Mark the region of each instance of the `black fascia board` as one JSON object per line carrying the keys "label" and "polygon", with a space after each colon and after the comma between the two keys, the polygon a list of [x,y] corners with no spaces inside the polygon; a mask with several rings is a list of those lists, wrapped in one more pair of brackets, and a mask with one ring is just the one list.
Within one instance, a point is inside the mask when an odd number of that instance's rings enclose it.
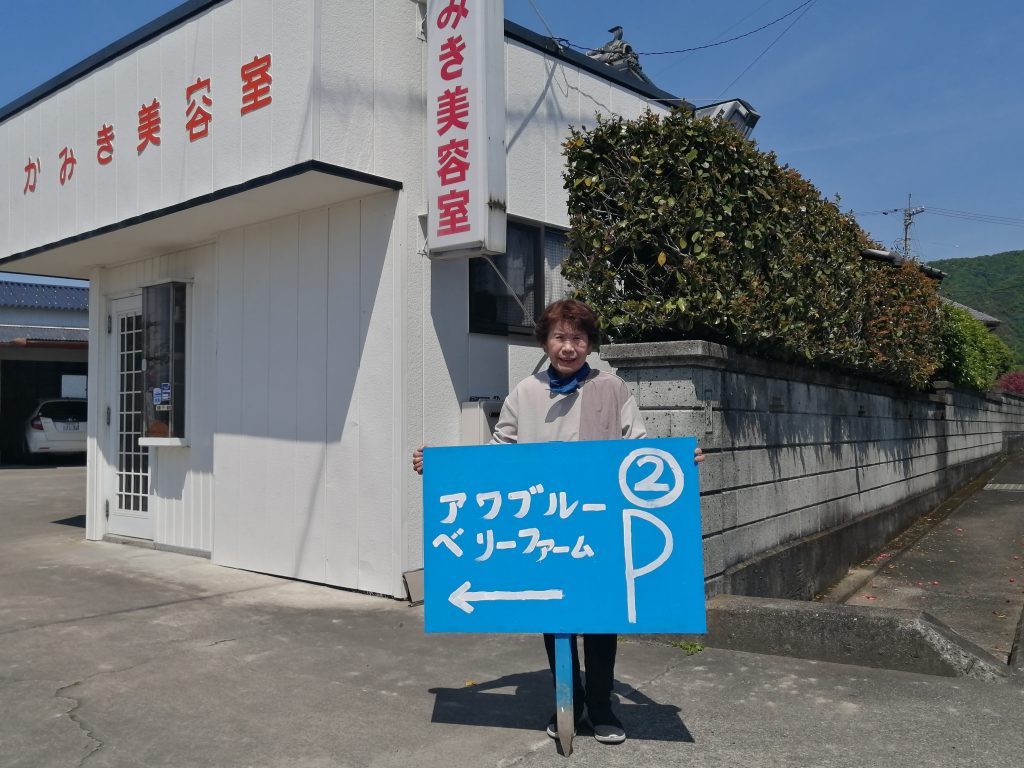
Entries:
{"label": "black fascia board", "polygon": [[658,102],[667,107],[678,107],[691,111],[695,109],[693,104],[655,86],[647,84],[636,78],[623,74],[572,49],[560,47],[553,38],[542,35],[506,19],[504,23],[505,37],[530,47],[634,92],[648,99]]}
{"label": "black fascia board", "polygon": [[[0,123],[6,120],[72,83],[167,31],[221,3],[226,0],[187,0],[187,1],[133,32],[123,37],[6,105],[0,108]],[[506,19],[504,25],[505,37],[542,52],[668,107],[678,107],[693,111],[694,105],[666,91],[619,72],[576,51],[558,46],[552,38],[541,35]]]}
{"label": "black fascia board", "polygon": [[0,108],[0,122],[4,121],[99,68],[111,61],[140,46],[170,29],[220,3],[225,0],[189,0],[116,41],[6,105]]}

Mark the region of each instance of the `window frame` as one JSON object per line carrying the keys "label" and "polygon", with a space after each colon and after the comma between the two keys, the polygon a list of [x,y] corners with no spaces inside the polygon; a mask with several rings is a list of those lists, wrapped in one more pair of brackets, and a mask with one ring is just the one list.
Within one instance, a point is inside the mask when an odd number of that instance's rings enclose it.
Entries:
{"label": "window frame", "polygon": [[[144,413],[142,431],[138,444],[146,446],[188,446],[191,429],[191,415],[192,367],[191,363],[192,331],[192,281],[187,279],[167,279],[142,286],[142,323],[147,321],[147,290],[164,288],[169,291],[168,317],[169,361],[172,392],[168,422],[168,434],[155,436],[149,435],[149,422]],[[144,405],[152,406],[151,389],[146,381],[149,371],[149,337],[144,327],[143,332],[143,349]],[[175,292],[181,290],[181,349],[177,349],[178,343],[175,339]],[[180,354],[182,370],[179,379],[174,372],[174,360]],[[180,425],[180,434],[175,434],[175,422]],[[180,395],[176,391],[179,387],[185,391]]]}
{"label": "window frame", "polygon": [[[535,247],[533,269],[533,280],[534,324],[550,300],[545,294],[545,272],[546,260],[545,247],[546,235],[550,232],[556,232],[567,236],[570,229],[563,227],[521,217],[509,215],[508,223],[531,228]],[[534,325],[516,325],[505,323],[480,322],[473,315],[472,264],[468,267],[467,283],[468,303],[467,307],[469,333],[497,336],[533,336]],[[496,269],[496,265],[492,262],[486,269]]]}

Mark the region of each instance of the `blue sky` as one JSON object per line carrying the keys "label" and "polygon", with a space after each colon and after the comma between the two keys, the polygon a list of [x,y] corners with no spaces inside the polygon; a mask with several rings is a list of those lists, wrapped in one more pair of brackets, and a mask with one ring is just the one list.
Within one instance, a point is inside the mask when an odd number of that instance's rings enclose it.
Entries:
{"label": "blue sky", "polygon": [[[796,12],[760,32],[708,50],[679,55],[641,55],[644,70],[658,86],[699,105],[730,97],[745,98],[763,115],[753,135],[762,149],[774,151],[830,197],[840,194],[842,209],[855,211],[862,226],[887,248],[903,237],[902,216],[874,213],[906,206],[908,192],[927,211],[914,219],[912,251],[925,260],[971,256],[1024,248],[1024,195],[1021,191],[1024,145],[1019,136],[1024,119],[1018,50],[1024,27],[1024,4],[1017,0],[816,0],[633,0],[505,0],[506,17],[532,29],[590,48],[611,39],[606,29],[619,23],[636,51],[649,52],[695,47],[750,32],[798,8]],[[0,59],[0,105],[6,104],[102,48],[180,4],[180,0],[37,0],[6,4]],[[996,224],[990,217],[1013,219],[1012,226]]]}

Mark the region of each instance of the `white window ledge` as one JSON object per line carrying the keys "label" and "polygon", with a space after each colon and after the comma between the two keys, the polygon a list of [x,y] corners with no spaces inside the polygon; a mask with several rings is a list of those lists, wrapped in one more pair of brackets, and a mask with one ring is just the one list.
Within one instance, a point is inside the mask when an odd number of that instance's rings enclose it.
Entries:
{"label": "white window ledge", "polygon": [[188,447],[189,443],[187,438],[151,437],[140,437],[138,441],[139,445],[145,447]]}

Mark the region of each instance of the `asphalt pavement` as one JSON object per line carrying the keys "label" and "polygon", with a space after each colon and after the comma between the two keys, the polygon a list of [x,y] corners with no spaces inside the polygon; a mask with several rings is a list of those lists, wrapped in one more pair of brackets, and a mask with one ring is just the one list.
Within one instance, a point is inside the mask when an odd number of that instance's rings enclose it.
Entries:
{"label": "asphalt pavement", "polygon": [[[620,714],[630,736],[623,745],[605,747],[581,730],[572,756],[562,757],[543,730],[554,704],[541,639],[531,635],[426,635],[422,629],[422,607],[213,565],[202,558],[83,539],[84,469],[75,467],[0,470],[0,767],[124,766],[334,768],[340,766],[696,766],[1018,766],[1024,750],[1024,687],[1017,680],[995,683],[715,649],[692,653],[670,645],[621,640],[616,683]],[[996,600],[998,590],[974,581],[976,591]],[[982,517],[950,529],[976,530]]]}
{"label": "asphalt pavement", "polygon": [[1004,662],[1008,661],[1024,606],[1024,461],[1018,456],[988,473],[946,514],[939,510],[938,519],[916,534],[900,537],[863,567],[870,577],[862,580],[859,588],[844,601],[850,605],[924,610]]}

